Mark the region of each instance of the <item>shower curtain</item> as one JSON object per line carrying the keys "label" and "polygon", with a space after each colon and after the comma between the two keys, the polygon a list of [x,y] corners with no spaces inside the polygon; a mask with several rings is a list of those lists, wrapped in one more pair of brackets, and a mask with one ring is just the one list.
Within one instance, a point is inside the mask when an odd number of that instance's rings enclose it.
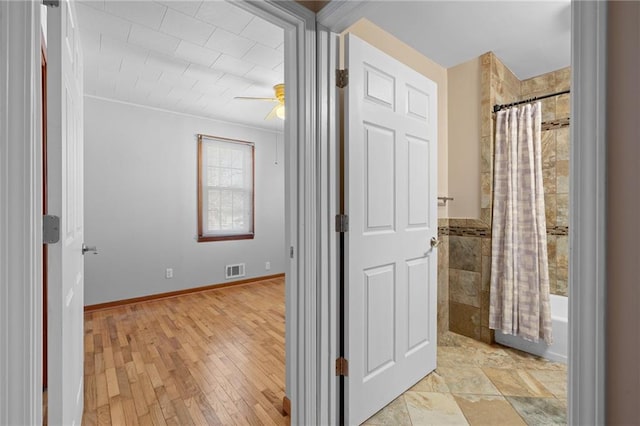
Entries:
{"label": "shower curtain", "polygon": [[545,210],[542,172],[541,133],[541,102],[497,112],[496,121],[493,216],[492,231],[492,259],[489,322],[490,328],[531,341],[542,339],[548,344],[552,344]]}

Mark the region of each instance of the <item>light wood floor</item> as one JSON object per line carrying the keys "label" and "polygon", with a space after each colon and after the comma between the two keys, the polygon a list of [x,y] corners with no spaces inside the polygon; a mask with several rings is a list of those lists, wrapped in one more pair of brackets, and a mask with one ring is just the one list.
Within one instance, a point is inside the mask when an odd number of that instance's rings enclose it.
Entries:
{"label": "light wood floor", "polygon": [[143,425],[286,424],[289,420],[282,415],[282,402],[284,395],[285,360],[284,279],[280,278],[240,286],[208,291],[88,313],[85,318],[85,409],[83,424]]}

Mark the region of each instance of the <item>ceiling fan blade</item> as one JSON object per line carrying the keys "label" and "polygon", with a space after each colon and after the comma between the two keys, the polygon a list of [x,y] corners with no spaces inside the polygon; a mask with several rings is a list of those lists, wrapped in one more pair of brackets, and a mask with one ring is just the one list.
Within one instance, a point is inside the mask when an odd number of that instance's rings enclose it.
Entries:
{"label": "ceiling fan blade", "polygon": [[269,113],[265,118],[265,120],[268,120],[276,118],[276,114],[277,108],[281,105],[276,105]]}
{"label": "ceiling fan blade", "polygon": [[237,96],[233,99],[248,100],[268,101],[274,102],[278,102],[278,100],[277,98],[257,97],[249,97]]}

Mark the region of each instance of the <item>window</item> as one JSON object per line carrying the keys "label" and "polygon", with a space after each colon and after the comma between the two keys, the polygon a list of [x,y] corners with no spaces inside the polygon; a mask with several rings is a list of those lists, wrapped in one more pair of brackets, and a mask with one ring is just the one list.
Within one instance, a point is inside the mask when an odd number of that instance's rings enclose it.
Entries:
{"label": "window", "polygon": [[198,242],[223,240],[254,239],[254,143],[240,141],[198,134]]}

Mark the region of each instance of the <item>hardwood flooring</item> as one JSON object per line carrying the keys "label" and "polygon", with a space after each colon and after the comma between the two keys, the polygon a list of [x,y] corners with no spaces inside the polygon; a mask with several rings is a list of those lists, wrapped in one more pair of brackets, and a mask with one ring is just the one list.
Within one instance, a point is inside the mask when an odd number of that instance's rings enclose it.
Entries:
{"label": "hardwood flooring", "polygon": [[288,424],[288,419],[281,413],[284,394],[285,360],[284,278],[278,278],[240,286],[202,292],[86,313],[85,318],[85,400],[84,425],[175,425]]}

